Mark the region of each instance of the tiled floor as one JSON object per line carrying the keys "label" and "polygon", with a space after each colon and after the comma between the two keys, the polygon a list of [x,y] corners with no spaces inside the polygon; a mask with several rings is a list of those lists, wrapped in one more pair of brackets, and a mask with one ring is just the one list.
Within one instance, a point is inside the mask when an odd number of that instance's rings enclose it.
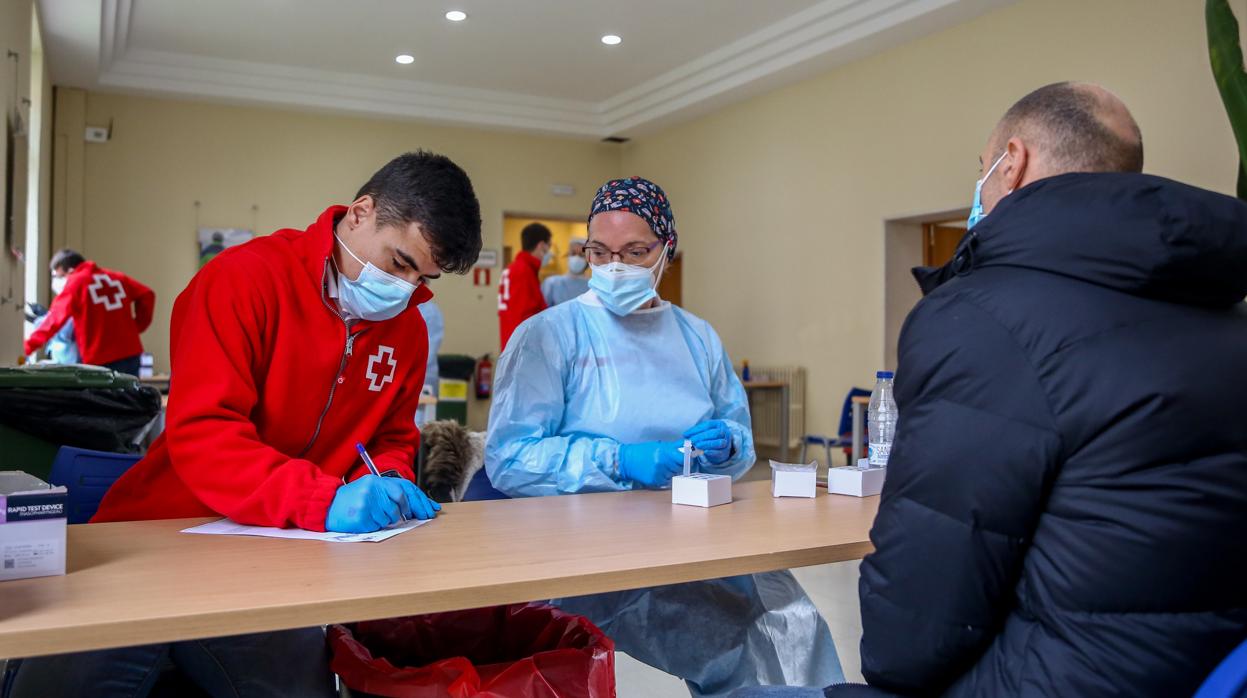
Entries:
{"label": "tiled floor", "polygon": [[[859,648],[861,629],[857,591],[858,561],[853,561],[799,569],[793,571],[829,624],[839,654],[846,680],[861,682]],[[682,681],[634,660],[624,654],[618,654],[616,671],[619,698],[686,698],[689,694]]]}

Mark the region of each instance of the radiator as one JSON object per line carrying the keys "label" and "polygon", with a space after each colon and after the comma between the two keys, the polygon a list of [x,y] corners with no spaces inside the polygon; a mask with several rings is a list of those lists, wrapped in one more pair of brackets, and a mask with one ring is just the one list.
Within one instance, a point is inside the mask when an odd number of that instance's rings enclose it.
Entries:
{"label": "radiator", "polygon": [[[799,448],[805,432],[806,371],[800,367],[775,367],[755,366],[750,364],[751,380],[757,382],[783,382],[788,384],[790,406],[788,442],[790,448]],[[776,390],[749,391],[753,433],[756,446],[778,449],[781,445],[781,425],[780,392]],[[737,366],[738,376],[741,369]]]}

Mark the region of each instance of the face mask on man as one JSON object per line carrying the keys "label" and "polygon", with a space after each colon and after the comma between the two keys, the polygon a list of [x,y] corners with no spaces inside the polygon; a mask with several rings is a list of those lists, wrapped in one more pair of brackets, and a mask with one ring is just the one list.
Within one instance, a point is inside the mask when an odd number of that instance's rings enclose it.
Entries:
{"label": "face mask on man", "polygon": [[554,260],[555,256],[553,252],[550,248],[547,248],[541,258],[541,262],[542,266],[550,265]]}
{"label": "face mask on man", "polygon": [[593,265],[593,271],[589,286],[607,309],[619,316],[629,315],[650,301],[657,297],[656,287],[665,268],[668,247],[664,245],[658,262],[652,267],[647,267],[614,262],[604,265]]}
{"label": "face mask on man", "polygon": [[54,276],[51,280],[51,290],[53,295],[59,295],[65,288],[67,281],[67,276]]}
{"label": "face mask on man", "polygon": [[395,317],[405,309],[417,286],[405,280],[381,270],[370,262],[365,262],[355,255],[335,233],[335,239],[352,258],[364,266],[357,279],[352,280],[339,273],[338,280],[338,298],[343,310],[348,316],[368,321],[383,321]]}
{"label": "face mask on man", "polygon": [[587,262],[582,256],[573,256],[568,258],[568,267],[570,272],[577,275],[582,274],[587,267]]}
{"label": "face mask on man", "polygon": [[[987,215],[984,212],[981,200],[981,190],[984,184],[1006,155],[1008,151],[1006,150],[999,157],[983,177],[976,181],[975,191],[972,208],[967,223],[967,230],[971,229]],[[1011,193],[1012,189],[1008,191]]]}

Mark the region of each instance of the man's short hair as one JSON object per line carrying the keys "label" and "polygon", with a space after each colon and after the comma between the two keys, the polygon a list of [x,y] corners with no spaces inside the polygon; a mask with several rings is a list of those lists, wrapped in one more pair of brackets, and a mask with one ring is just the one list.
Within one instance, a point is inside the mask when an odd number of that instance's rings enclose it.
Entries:
{"label": "man's short hair", "polygon": [[441,270],[451,273],[465,273],[477,260],[482,247],[480,207],[471,182],[467,174],[447,157],[422,150],[399,155],[381,168],[357,191],[356,200],[366,194],[373,199],[378,226],[419,224],[426,239],[430,245],[433,258]]}
{"label": "man's short hair", "polygon": [[521,243],[523,251],[532,252],[540,243],[549,243],[552,238],[552,234],[548,227],[536,221],[525,226],[521,233]]}
{"label": "man's short hair", "polygon": [[53,254],[49,267],[52,271],[63,270],[67,272],[86,262],[84,257],[77,251],[67,248],[62,248]]}
{"label": "man's short hair", "polygon": [[1012,106],[1002,119],[997,131],[1001,145],[1015,135],[1024,134],[1038,141],[1056,169],[1066,172],[1141,172],[1143,167],[1143,150],[1142,137],[1137,125],[1130,119],[1134,138],[1124,138],[1104,123],[1102,101],[1090,90],[1072,82],[1061,82],[1044,86],[1028,94]]}

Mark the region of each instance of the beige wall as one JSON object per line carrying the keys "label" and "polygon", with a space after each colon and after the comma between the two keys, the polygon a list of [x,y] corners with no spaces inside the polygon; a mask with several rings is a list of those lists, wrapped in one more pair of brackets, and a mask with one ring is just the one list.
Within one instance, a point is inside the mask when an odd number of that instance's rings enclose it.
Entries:
{"label": "beige wall", "polygon": [[[31,66],[39,44],[32,30],[33,0],[10,0],[0,3],[0,50],[6,55],[0,55],[0,112],[8,115],[15,101],[32,98],[31,81]],[[29,105],[21,105],[19,109],[27,127],[28,136],[16,140],[13,204],[13,212],[6,210],[4,197],[0,195],[0,222],[13,217],[13,236],[12,245],[23,251],[27,250],[28,177],[33,170],[37,179],[43,178],[35,199],[43,201],[42,211],[46,212],[47,175],[49,159],[50,109],[43,109],[40,129],[31,122],[32,111]],[[23,306],[26,299],[24,265],[0,239],[0,364],[10,364],[17,361],[21,354],[23,333]],[[7,156],[7,139],[0,133],[0,193],[6,191],[8,173],[3,164]],[[35,79],[37,88],[41,82],[44,95],[50,94],[47,71],[43,70]],[[36,145],[32,166],[29,134],[42,131],[41,143]],[[14,81],[13,61],[6,56],[9,49],[19,54],[16,85]],[[37,223],[46,235],[47,217],[42,215]],[[0,117],[0,128],[4,128],[4,120]],[[41,300],[46,301],[46,290]]]}
{"label": "beige wall", "polygon": [[[255,228],[260,235],[282,227],[306,227],[328,204],[349,202],[360,185],[388,159],[408,149],[427,148],[450,156],[470,174],[481,203],[486,248],[501,250],[503,211],[523,211],[561,217],[583,216],[593,190],[618,170],[618,145],[395,122],[58,89],[57,132],[65,149],[58,153],[56,243],[80,246],[87,257],[135,276],[155,289],[159,301],[155,322],[143,338],[160,371],[168,367],[169,316],[174,299],[197,269],[196,226]],[[470,278],[445,276],[433,286],[446,318],[447,332],[443,352],[480,355],[499,352],[496,297],[498,272],[491,287],[474,287]],[[82,144],[83,125],[111,125],[113,130],[108,144]],[[583,197],[553,197],[548,188],[553,183],[573,184]]]}
{"label": "beige wall", "polygon": [[[799,364],[809,369],[808,431],[834,430],[846,389],[853,385],[871,387],[874,371],[885,362],[885,221],[969,207],[979,152],[994,122],[1010,104],[1032,88],[1062,79],[1099,81],[1117,92],[1133,110],[1144,133],[1148,171],[1224,192],[1232,192],[1236,163],[1233,138],[1208,68],[1201,3],[1190,0],[1023,0],[976,20],[809,80],[632,142],[625,148],[623,172],[651,177],[666,188],[672,200],[685,254],[685,306],[714,323],[735,361],[745,358],[756,364]],[[1247,20],[1247,1],[1236,0],[1235,7]],[[890,248],[908,254],[908,246],[893,242]]]}

